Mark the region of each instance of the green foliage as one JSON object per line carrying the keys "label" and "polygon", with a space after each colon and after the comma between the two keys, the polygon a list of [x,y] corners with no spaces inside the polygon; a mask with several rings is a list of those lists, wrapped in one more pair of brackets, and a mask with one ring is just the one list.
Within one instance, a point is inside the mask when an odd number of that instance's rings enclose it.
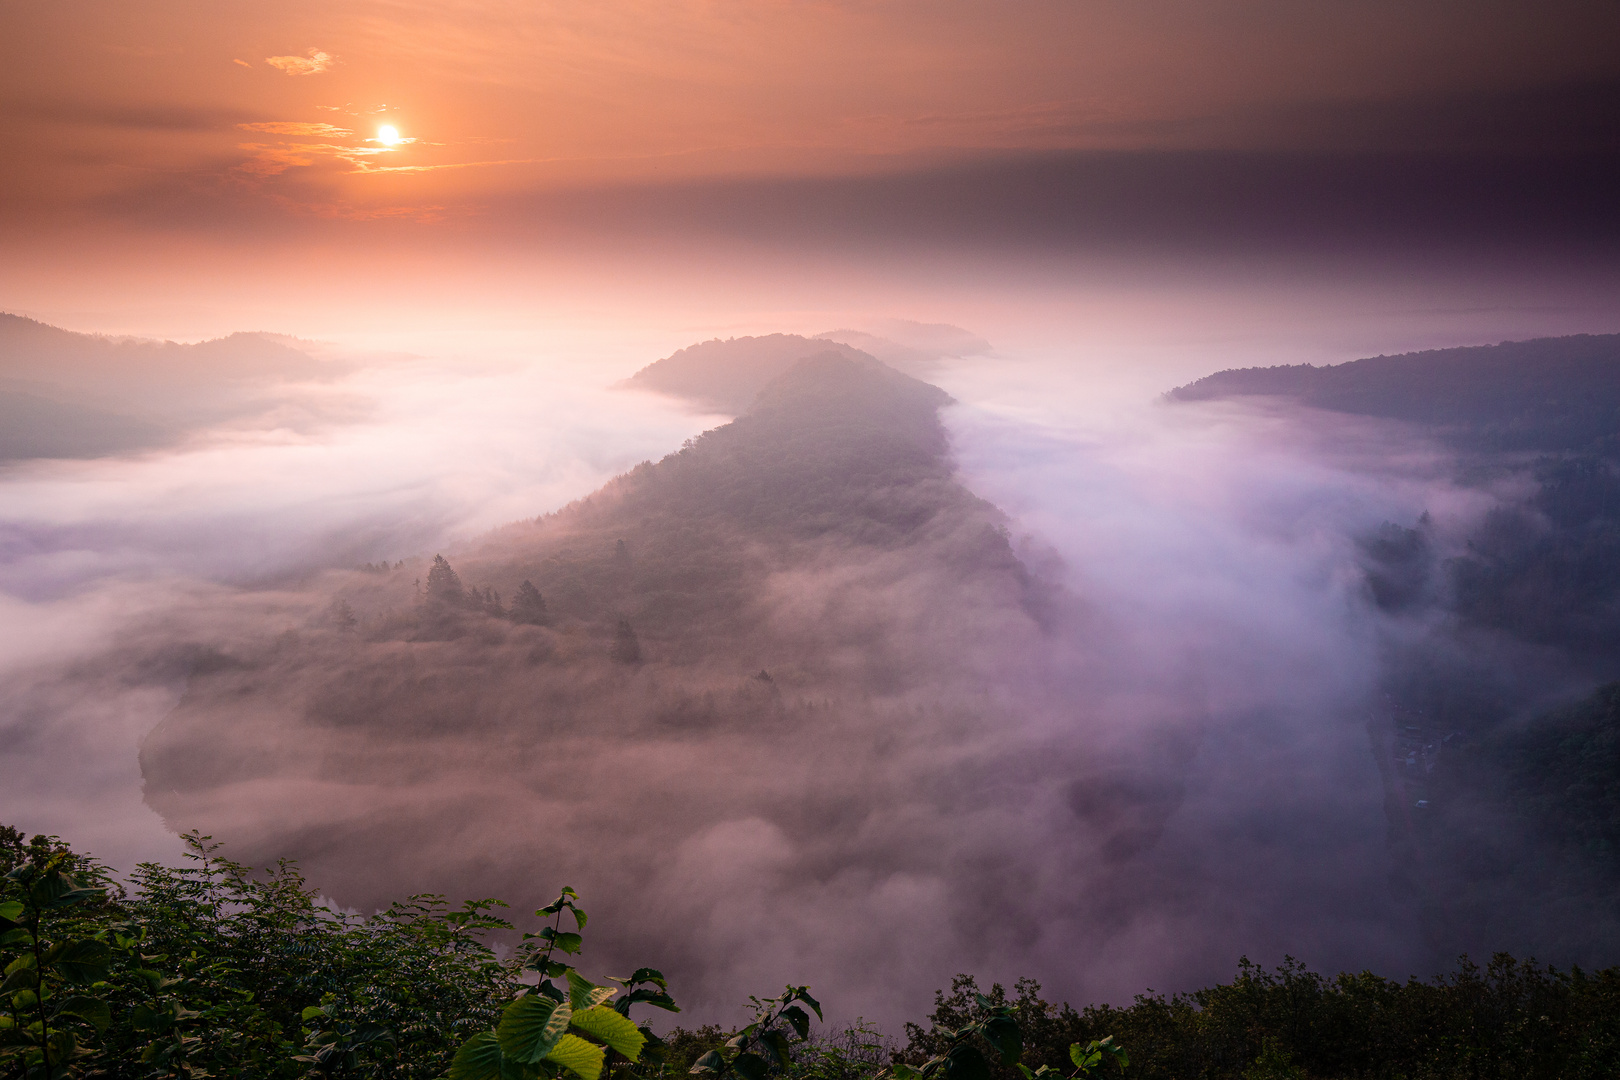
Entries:
{"label": "green foliage", "polygon": [[754,1020],[718,1047],[705,1053],[694,1062],[689,1071],[693,1075],[718,1080],[733,1076],[746,1080],[758,1080],[790,1070],[794,1064],[792,1051],[794,1044],[806,1042],[809,1035],[809,1016],[799,1004],[808,1005],[820,1020],[822,1016],[820,1003],[810,995],[808,986],[789,986],[779,996],[769,999],[749,998],[755,1010]]}
{"label": "green foliage", "polygon": [[0,1021],[0,1056],[19,1076],[194,1077],[440,1077],[467,1032],[491,1022],[518,987],[518,973],[499,961],[481,936],[510,924],[490,914],[494,901],[477,901],[452,911],[440,897],[419,896],[366,918],[324,907],[294,868],[284,865],[261,876],[218,856],[206,837],[189,835],[187,866],[142,865],[131,875],[129,890],[114,887],[105,870],[44,836],[23,847],[12,830],[0,830],[0,855],[7,869],[0,893],[0,962],[6,971],[5,1016]]}
{"label": "green foliage", "polygon": [[[493,1031],[482,1031],[466,1041],[456,1053],[449,1071],[449,1080],[535,1080],[569,1074],[581,1080],[599,1080],[611,1057],[632,1065],[639,1062],[644,1045],[657,1039],[649,1029],[637,1026],[627,1015],[630,1005],[641,1001],[672,1012],[678,1011],[660,971],[642,967],[627,979],[616,979],[627,993],[613,1009],[607,1005],[621,990],[587,981],[574,967],[557,959],[557,954],[574,955],[581,951],[588,915],[578,907],[578,893],[566,886],[555,901],[535,913],[552,921],[535,934],[525,934],[512,966],[517,974],[535,973],[540,979],[503,1009]],[[560,929],[565,911],[573,919],[575,931]]]}

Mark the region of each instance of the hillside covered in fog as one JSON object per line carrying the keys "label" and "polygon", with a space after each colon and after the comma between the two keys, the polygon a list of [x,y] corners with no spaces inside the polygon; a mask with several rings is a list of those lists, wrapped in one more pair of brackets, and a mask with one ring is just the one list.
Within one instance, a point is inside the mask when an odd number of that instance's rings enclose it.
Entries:
{"label": "hillside covered in fog", "polygon": [[[1067,996],[1112,994],[1224,972],[1240,952],[1399,972],[1436,971],[1460,951],[1512,950],[1562,962],[1603,963],[1616,949],[1609,698],[1579,699],[1612,678],[1613,597],[1567,566],[1613,574],[1612,463],[1603,447],[1543,450],[1566,416],[1522,389],[1539,376],[1514,350],[1481,352],[1471,414],[1437,390],[1427,412],[1382,416],[1378,400],[1409,401],[1434,365],[1429,355],[1358,362],[1349,409],[1293,369],[1220,375],[1173,394],[1150,421],[1164,430],[1256,432],[1210,479],[1260,475],[1246,510],[1170,473],[1097,464],[1074,495],[1077,529],[1133,537],[1135,546],[1069,568],[966,485],[952,449],[965,421],[946,393],[847,344],[775,335],[701,343],[648,366],[628,384],[739,415],[557,512],[507,525],[462,546],[231,594],[188,618],[185,696],[142,745],[146,800],[172,828],[212,831],[249,863],[294,857],[341,903],[367,908],[414,889],[521,899],[567,881],[594,898],[605,966],[651,958],[678,976],[697,1012],[709,1016],[738,983],[817,980],[851,1012],[878,1016],[966,968],[1039,976]],[[1320,515],[1308,484],[1291,510],[1273,494],[1312,476],[1349,490],[1385,491],[1408,459],[1426,463],[1402,483],[1447,503],[1439,520]],[[1513,450],[1474,437],[1484,429],[1516,431]],[[1591,340],[1536,345],[1586,354]],[[1581,359],[1575,368],[1601,381],[1604,364]]]}
{"label": "hillside covered in fog", "polygon": [[[743,932],[768,972],[890,955],[931,955],[985,902],[1016,909],[1028,882],[985,873],[1029,846],[1054,808],[1073,821],[1062,792],[1092,764],[1037,753],[1027,733],[1049,706],[1028,688],[1063,600],[1015,557],[1002,516],[955,481],[939,411],[947,395],[860,353],[817,348],[767,384],[746,414],[557,513],[504,528],[445,560],[396,563],[331,577],[308,626],[265,626],[197,663],[182,704],[143,744],[147,801],[178,829],[202,822],[251,862],[293,855],[346,903],[371,905],[412,887],[518,896],[566,879],[617,916],[613,957],[659,945],[664,963],[698,980],[706,957],[761,919],[782,927],[780,936]],[[1173,805],[1173,783],[1150,778],[1048,856],[1055,863],[1141,848]],[[1006,803],[999,792],[1009,770],[1045,796]],[[862,914],[835,945],[815,941],[854,910]],[[1031,714],[1016,718],[1007,696],[1029,698]],[[779,954],[809,948],[817,960]]]}
{"label": "hillside covered in fog", "polygon": [[1221,371],[1168,394],[1177,403],[1266,397],[1293,406],[1403,421],[1457,448],[1456,475],[1460,483],[1492,494],[1494,505],[1457,545],[1442,542],[1429,518],[1389,523],[1359,539],[1370,599],[1395,620],[1386,638],[1385,702],[1371,730],[1388,788],[1392,843],[1402,856],[1401,885],[1423,904],[1438,938],[1464,942],[1469,931],[1497,941],[1527,940],[1542,953],[1613,955],[1620,935],[1620,723],[1613,680],[1620,679],[1620,335],[1581,336],[1370,358],[1327,367],[1301,366]]}

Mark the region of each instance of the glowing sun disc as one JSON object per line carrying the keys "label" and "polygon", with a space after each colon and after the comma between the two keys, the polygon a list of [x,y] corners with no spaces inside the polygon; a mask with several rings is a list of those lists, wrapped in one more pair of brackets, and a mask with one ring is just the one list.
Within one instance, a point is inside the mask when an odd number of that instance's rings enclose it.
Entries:
{"label": "glowing sun disc", "polygon": [[386,146],[392,146],[397,144],[402,140],[396,127],[385,125],[378,128],[377,137],[377,141]]}

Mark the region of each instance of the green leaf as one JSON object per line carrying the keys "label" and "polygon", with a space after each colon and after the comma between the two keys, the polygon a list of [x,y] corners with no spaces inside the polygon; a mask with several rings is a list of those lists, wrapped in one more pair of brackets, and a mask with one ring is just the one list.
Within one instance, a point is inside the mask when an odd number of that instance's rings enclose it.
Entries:
{"label": "green leaf", "polygon": [[771,1051],[782,1068],[787,1069],[791,1064],[790,1046],[786,1038],[780,1031],[768,1030],[761,1035],[761,1040]]}
{"label": "green leaf", "polygon": [[793,998],[806,1004],[814,1011],[818,1019],[824,1021],[821,1007],[818,1001],[810,995],[808,987],[798,987],[794,993]]}
{"label": "green leaf", "polygon": [[1003,1065],[1014,1065],[1020,1060],[1022,1052],[1022,1041],[1021,1032],[1016,1021],[1007,1016],[996,1016],[987,1021],[983,1028],[983,1035],[1000,1056]]}
{"label": "green leaf", "polygon": [[570,1006],[577,1011],[590,1008],[603,1003],[610,999],[617,991],[612,988],[598,986],[585,979],[571,968],[566,974],[569,987]]}
{"label": "green leaf", "polygon": [[796,1005],[791,1005],[782,1011],[780,1017],[789,1022],[801,1039],[808,1038],[809,1028],[809,1017],[804,1011]]}
{"label": "green leaf", "polygon": [[24,910],[24,904],[19,900],[12,900],[0,904],[0,919],[12,922],[19,921]]}
{"label": "green leaf", "polygon": [[632,1062],[638,1061],[646,1039],[634,1023],[614,1010],[598,1004],[581,1011],[574,1012],[570,1021],[571,1026],[591,1035]]}
{"label": "green leaf", "polygon": [[566,953],[571,954],[578,954],[582,946],[582,935],[570,932],[557,932],[552,940],[557,948]]}
{"label": "green leaf", "polygon": [[111,958],[111,949],[107,943],[91,939],[84,939],[70,944],[56,960],[56,968],[69,983],[88,984],[106,979]]}
{"label": "green leaf", "polygon": [[543,1060],[564,1034],[571,1018],[572,1010],[568,1002],[558,1002],[539,994],[530,994],[520,998],[505,1009],[497,1029],[497,1036],[502,1053],[516,1062],[532,1064]]}
{"label": "green leaf", "polygon": [[577,924],[577,929],[582,930],[585,928],[588,918],[586,913],[576,908],[571,908]]}
{"label": "green leaf", "polygon": [[6,994],[21,989],[30,989],[37,985],[38,979],[37,973],[33,969],[33,957],[30,955],[15,961],[7,967],[5,977],[0,983],[0,994]]}
{"label": "green leaf", "polygon": [[655,984],[662,989],[667,990],[667,983],[661,971],[647,967],[637,969],[628,979],[615,979],[628,987],[643,982]]}
{"label": "green leaf", "polygon": [[1072,1063],[1081,1070],[1088,1070],[1100,1060],[1100,1055],[1096,1051],[1097,1042],[1093,1042],[1088,1047],[1083,1047],[1078,1043],[1071,1044],[1069,1048],[1069,1055]]}
{"label": "green leaf", "polygon": [[762,1057],[753,1053],[739,1054],[732,1062],[732,1069],[746,1080],[763,1080],[769,1070],[768,1062]]}
{"label": "green leaf", "polygon": [[628,1015],[629,1006],[638,1003],[645,1003],[672,1012],[680,1012],[680,1009],[666,992],[643,987],[632,991],[629,995],[615,1002],[615,1007],[622,1013]]}
{"label": "green leaf", "polygon": [[448,1075],[450,1080],[502,1080],[503,1053],[495,1032],[483,1032],[474,1036],[461,1046],[453,1058]]}
{"label": "green leaf", "polygon": [[68,999],[59,1006],[59,1011],[79,1017],[89,1022],[100,1032],[104,1032],[110,1027],[112,1018],[109,1004],[105,1000],[84,996],[76,996]]}
{"label": "green leaf", "polygon": [[302,1010],[301,1016],[301,1020],[306,1022],[317,1017],[324,1017],[328,1015],[326,1010],[319,1006],[308,1006]]}
{"label": "green leaf", "polygon": [[564,1034],[546,1056],[547,1061],[568,1069],[585,1080],[599,1080],[606,1055],[603,1048],[571,1034]]}
{"label": "green leaf", "polygon": [[165,1013],[161,1013],[143,1003],[135,1005],[131,1012],[131,1023],[136,1031],[154,1031],[168,1026],[171,1018]]}
{"label": "green leaf", "polygon": [[717,1075],[725,1068],[725,1061],[717,1051],[711,1050],[699,1057],[689,1071],[691,1074],[704,1075]]}

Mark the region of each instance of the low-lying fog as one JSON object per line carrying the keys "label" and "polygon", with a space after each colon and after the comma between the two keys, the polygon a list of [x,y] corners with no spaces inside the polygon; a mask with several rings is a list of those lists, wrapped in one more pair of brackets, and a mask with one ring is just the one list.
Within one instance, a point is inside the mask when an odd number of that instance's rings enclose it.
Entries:
{"label": "low-lying fog", "polygon": [[[1178,761],[1176,777],[1118,771],[1053,806],[1026,806],[1015,773],[990,784],[1003,821],[986,825],[986,807],[935,799],[917,807],[939,834],[1025,822],[1031,835],[992,871],[1024,882],[1031,899],[990,935],[997,949],[941,895],[970,886],[974,867],[941,867],[936,877],[839,886],[794,873],[792,851],[743,806],[727,828],[667,837],[697,869],[665,883],[713,881],[730,936],[713,968],[673,986],[690,1020],[729,1019],[742,996],[806,980],[840,1017],[913,1018],[957,969],[1003,980],[1035,974],[1054,995],[1121,1000],[1146,988],[1176,990],[1228,975],[1241,953],[1271,964],[1288,952],[1319,968],[1429,974],[1443,965],[1389,889],[1382,788],[1366,734],[1386,638],[1406,631],[1372,609],[1356,559],[1355,538],[1386,521],[1409,525],[1427,510],[1442,542],[1456,542],[1490,496],[1455,486],[1443,451],[1391,425],[1222,404],[1165,406],[1154,395],[1224,366],[1342,360],[1370,353],[1609,326],[1491,309],[1326,306],[1278,321],[1160,297],[1145,307],[1189,316],[1172,329],[1082,303],[1022,331],[1013,302],[981,306],[982,322],[932,311],[989,338],[994,354],[946,360],[930,378],[958,399],[944,414],[964,484],[1008,513],[1021,557],[1068,587],[1083,615],[1035,674],[1055,700],[1069,694],[1101,761]],[[444,553],[500,524],[553,510],[725,419],[613,384],[662,354],[715,334],[825,331],[852,325],[904,338],[904,325],[828,312],[820,322],[626,331],[597,326],[568,348],[517,332],[345,351],[357,366],[333,379],[272,387],[264,410],[190,433],[180,444],[116,458],[19,462],[0,470],[1,820],[62,835],[115,865],[175,857],[180,845],[143,801],[136,746],[184,694],[192,650],[244,619],[302,621],[300,587],[321,569]],[[914,951],[889,971],[858,970],[847,949],[821,945],[865,918],[893,927]],[[1042,839],[1100,818],[1131,843],[1084,868],[1043,854]],[[1053,732],[1008,733],[1033,748]],[[986,907],[977,917],[992,927],[1006,914]]]}

